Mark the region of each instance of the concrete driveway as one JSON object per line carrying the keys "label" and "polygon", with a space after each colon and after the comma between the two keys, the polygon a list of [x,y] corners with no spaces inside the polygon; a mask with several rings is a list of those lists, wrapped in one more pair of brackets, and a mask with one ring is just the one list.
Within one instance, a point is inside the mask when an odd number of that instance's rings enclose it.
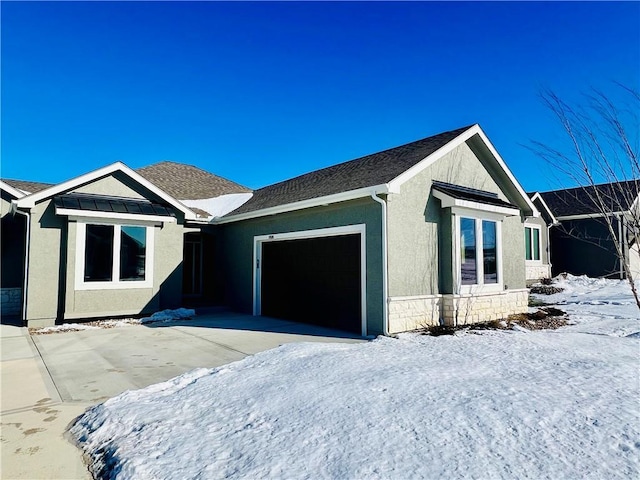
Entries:
{"label": "concrete driveway", "polygon": [[2,442],[0,478],[45,479],[90,479],[79,450],[64,438],[68,425],[88,407],[125,391],[164,381],[198,367],[211,368],[239,360],[249,355],[287,343],[304,341],[321,342],[359,342],[364,340],[346,333],[293,322],[234,314],[215,314],[184,321],[29,336],[25,328],[2,325],[1,336],[2,344],[0,372],[2,383]]}

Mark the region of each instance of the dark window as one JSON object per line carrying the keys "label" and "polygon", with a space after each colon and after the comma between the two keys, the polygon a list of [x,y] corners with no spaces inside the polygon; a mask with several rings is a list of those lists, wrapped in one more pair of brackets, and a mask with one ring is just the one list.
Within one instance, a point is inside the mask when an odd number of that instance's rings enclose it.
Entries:
{"label": "dark window", "polygon": [[536,228],[525,227],[525,250],[526,260],[540,260],[540,230]]}
{"label": "dark window", "polygon": [[135,226],[121,226],[121,233],[120,258],[120,281],[144,281],[145,277],[146,249],[146,228]]}
{"label": "dark window", "polygon": [[494,283],[498,283],[497,266],[497,252],[496,229],[496,223],[492,221],[482,220],[483,253],[483,259],[484,281],[485,284]]}
{"label": "dark window", "polygon": [[477,283],[476,247],[475,219],[467,218],[460,218],[461,254],[461,281],[463,285],[472,285]]}
{"label": "dark window", "polygon": [[114,226],[94,225],[86,225],[86,232],[84,282],[112,281],[113,271],[113,254]]}

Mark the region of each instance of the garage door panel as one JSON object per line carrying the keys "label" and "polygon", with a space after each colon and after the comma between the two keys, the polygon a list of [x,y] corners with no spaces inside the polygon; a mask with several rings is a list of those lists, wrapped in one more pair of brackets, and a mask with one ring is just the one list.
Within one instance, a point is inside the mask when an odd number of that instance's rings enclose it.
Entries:
{"label": "garage door panel", "polygon": [[261,310],[263,315],[321,325],[361,333],[361,276],[360,235],[345,235],[340,236],[267,242],[263,243],[262,248]]}

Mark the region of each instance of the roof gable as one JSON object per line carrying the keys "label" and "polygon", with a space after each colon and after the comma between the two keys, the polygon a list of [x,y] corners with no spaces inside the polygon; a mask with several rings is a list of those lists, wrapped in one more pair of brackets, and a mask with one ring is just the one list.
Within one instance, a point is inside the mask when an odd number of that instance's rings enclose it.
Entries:
{"label": "roof gable", "polygon": [[148,190],[174,208],[184,214],[186,219],[196,219],[196,215],[193,211],[171,196],[122,163],[117,162],[107,166],[45,189],[31,194],[14,201],[19,208],[24,208],[28,209],[33,208],[35,204],[59,194],[68,192],[80,186],[85,185],[117,172],[121,172]]}
{"label": "roof gable", "polygon": [[595,199],[599,196],[611,212],[618,212],[629,211],[640,194],[640,179],[609,183],[592,186],[578,187],[545,192],[539,194],[556,218],[562,219],[562,217],[600,215],[601,213]]}
{"label": "roof gable", "polygon": [[182,200],[191,200],[208,199],[223,195],[252,192],[248,188],[219,176],[210,173],[197,167],[168,161],[164,161],[145,167],[136,169],[137,173],[175,198]]}

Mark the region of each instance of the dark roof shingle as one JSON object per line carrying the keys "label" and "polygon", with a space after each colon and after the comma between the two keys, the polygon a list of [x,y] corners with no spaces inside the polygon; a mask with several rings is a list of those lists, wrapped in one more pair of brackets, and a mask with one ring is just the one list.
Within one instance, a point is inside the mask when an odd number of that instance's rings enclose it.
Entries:
{"label": "dark roof shingle", "polygon": [[173,197],[179,200],[207,199],[227,194],[251,192],[251,190],[241,185],[203,170],[194,166],[167,161],[163,161],[146,167],[136,169],[137,173]]}
{"label": "dark roof shingle", "polygon": [[468,126],[446,132],[407,144],[312,172],[256,190],[252,198],[246,203],[226,216],[246,213],[282,205],[344,192],[388,183],[455,138],[472,126]]}
{"label": "dark roof shingle", "polygon": [[6,183],[11,186],[26,193],[30,194],[38,192],[44,190],[53,186],[53,184],[38,182],[8,179],[1,179]]}
{"label": "dark roof shingle", "polygon": [[640,179],[609,183],[592,186],[578,187],[567,189],[544,192],[539,192],[542,197],[555,217],[594,214],[599,214],[600,210],[595,202],[596,192],[601,197],[608,211],[615,212],[629,210],[633,202],[637,198],[640,191]]}

